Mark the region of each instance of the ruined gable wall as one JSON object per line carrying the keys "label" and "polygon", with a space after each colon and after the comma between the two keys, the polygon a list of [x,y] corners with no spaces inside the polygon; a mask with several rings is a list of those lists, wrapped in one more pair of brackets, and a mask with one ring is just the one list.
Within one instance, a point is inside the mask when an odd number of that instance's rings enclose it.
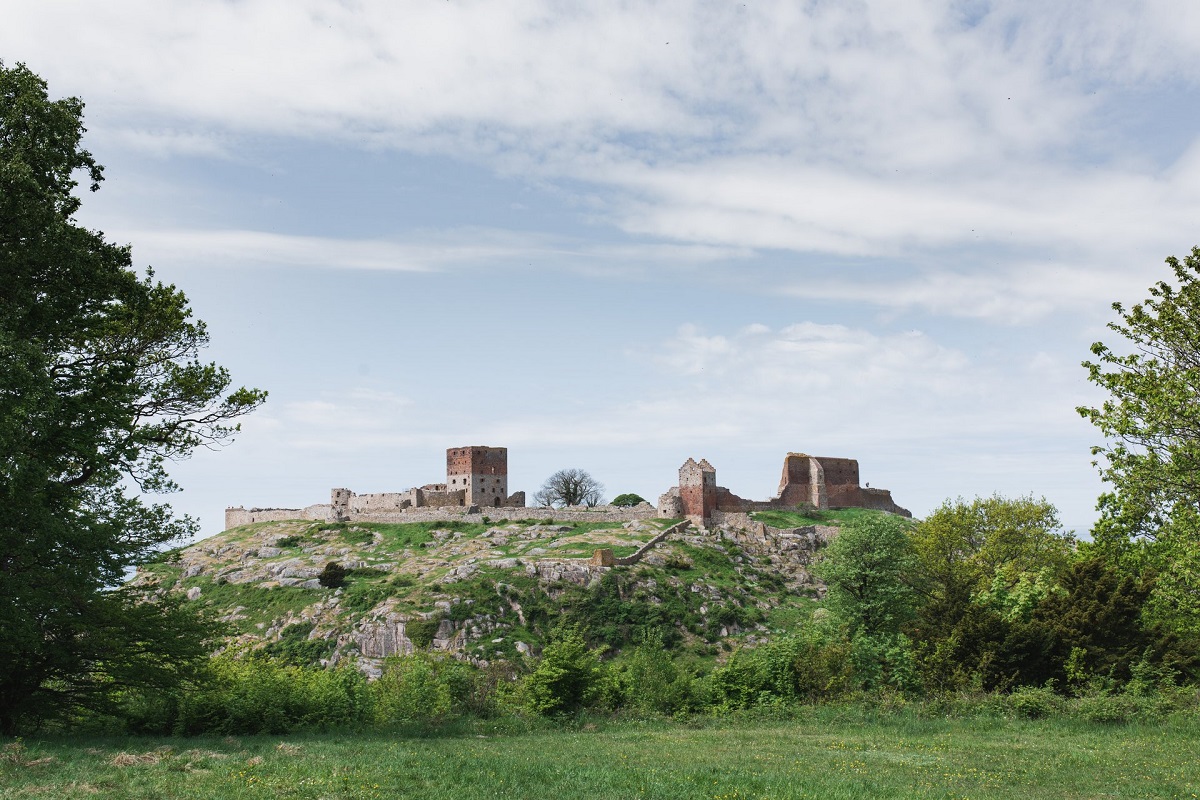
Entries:
{"label": "ruined gable wall", "polygon": [[773,501],[775,507],[794,507],[802,505],[809,505],[819,508],[824,497],[824,482],[823,473],[819,462],[805,454],[799,453],[788,453],[785,457],[781,479],[777,494]]}
{"label": "ruined gable wall", "polygon": [[863,502],[862,490],[860,486],[859,465],[856,459],[818,457],[817,460],[823,468],[828,505],[833,508],[846,507],[861,507]]}

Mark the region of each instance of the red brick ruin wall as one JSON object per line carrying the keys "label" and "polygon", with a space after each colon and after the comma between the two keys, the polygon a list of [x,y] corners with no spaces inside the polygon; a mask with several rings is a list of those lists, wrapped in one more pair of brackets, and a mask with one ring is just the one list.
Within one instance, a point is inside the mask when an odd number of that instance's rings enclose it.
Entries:
{"label": "red brick ruin wall", "polygon": [[826,496],[829,507],[833,508],[848,507],[859,507],[863,505],[858,461],[854,459],[818,457],[818,461],[823,468],[826,490]]}
{"label": "red brick ruin wall", "polygon": [[452,448],[447,450],[447,475],[492,475],[507,476],[507,448],[468,447],[466,448]]}
{"label": "red brick ruin wall", "polygon": [[778,505],[785,507],[793,507],[803,504],[817,505],[812,497],[812,481],[810,459],[806,456],[789,454],[785,459],[780,495],[777,499]]}
{"label": "red brick ruin wall", "polygon": [[717,498],[716,487],[703,484],[697,485],[686,485],[680,487],[680,497],[684,515],[688,517],[699,517],[707,519],[717,507]]}

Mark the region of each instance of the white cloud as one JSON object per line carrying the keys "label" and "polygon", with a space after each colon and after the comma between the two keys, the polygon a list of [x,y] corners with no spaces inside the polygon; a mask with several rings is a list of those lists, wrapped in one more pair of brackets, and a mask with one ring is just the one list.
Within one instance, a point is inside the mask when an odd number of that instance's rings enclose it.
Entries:
{"label": "white cloud", "polygon": [[974,272],[930,271],[908,276],[868,278],[853,275],[820,277],[786,286],[781,291],[802,298],[871,304],[881,308],[953,317],[982,319],[1001,324],[1021,325],[1041,321],[1053,315],[1105,311],[1114,300],[1142,296],[1150,283],[1162,277],[1159,265],[1135,263],[1121,270],[1049,262],[1031,263],[1017,262]]}
{"label": "white cloud", "polygon": [[547,242],[535,236],[514,235],[500,230],[468,229],[438,232],[415,237],[408,241],[377,239],[350,239],[280,234],[262,231],[175,229],[126,230],[112,229],[112,238],[127,238],[135,243],[138,262],[161,263],[169,260],[178,263],[204,264],[209,263],[406,271],[429,271],[457,264],[476,264],[498,259],[522,258],[533,252],[546,252]]}
{"label": "white cloud", "polygon": [[[596,216],[677,250],[646,257],[654,265],[740,258],[756,249],[908,259],[924,272],[944,270],[936,255],[967,246],[995,251],[1002,279],[985,264],[960,265],[924,289],[902,289],[914,308],[984,308],[984,316],[1045,315],[1057,301],[1091,300],[1086,283],[1065,279],[1036,297],[1002,290],[994,302],[974,302],[989,282],[1023,276],[1032,250],[1045,262],[1075,263],[1116,273],[1137,258],[1178,250],[1200,212],[1200,140],[1171,168],[1160,173],[1135,151],[1075,153],[1093,134],[1094,116],[1117,88],[1146,81],[1197,87],[1194,63],[1200,56],[1200,12],[1161,0],[1131,9],[1119,2],[967,4],[940,0],[896,4],[692,3],[565,5],[539,0],[417,4],[260,0],[182,5],[129,0],[99,4],[13,3],[0,34],[0,48],[49,77],[53,91],[77,93],[89,101],[89,125],[144,153],[226,155],[239,135],[262,133],[481,159],[495,169],[548,180],[579,179],[609,192]],[[337,242],[225,230],[198,236],[163,233],[202,253],[241,252],[251,261],[427,270],[475,259],[504,259],[528,248],[476,230],[478,247],[380,241]],[[568,244],[568,251],[585,255],[578,268],[613,271],[602,262],[636,259],[638,254]]]}

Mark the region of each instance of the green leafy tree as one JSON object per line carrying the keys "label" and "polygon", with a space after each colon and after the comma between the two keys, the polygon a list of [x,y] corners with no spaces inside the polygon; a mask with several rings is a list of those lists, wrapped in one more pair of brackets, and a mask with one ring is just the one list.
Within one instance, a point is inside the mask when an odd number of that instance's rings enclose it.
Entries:
{"label": "green leafy tree", "polygon": [[1149,289],[1150,298],[1127,309],[1120,302],[1112,305],[1121,319],[1107,326],[1125,340],[1118,351],[1098,341],[1091,348],[1094,360],[1084,361],[1090,380],[1110,395],[1099,407],[1081,407],[1077,410],[1100,430],[1107,442],[1092,448],[1102,477],[1114,488],[1100,497],[1101,519],[1092,533],[1098,548],[1136,570],[1149,569],[1158,573],[1150,604],[1156,616],[1179,631],[1200,635],[1200,247],[1194,247],[1186,259],[1167,258],[1175,281],[1160,281]]}
{"label": "green leafy tree", "polygon": [[996,495],[988,498],[947,501],[913,529],[912,538],[920,580],[915,583],[926,599],[922,612],[924,627],[943,632],[952,628],[963,615],[968,604],[986,591],[1000,602],[1028,597],[1030,586],[1043,586],[1064,573],[1072,558],[1073,540],[1061,530],[1056,509],[1043,498],[1026,497],[1011,499]]}
{"label": "green leafy tree", "polygon": [[918,561],[909,534],[910,523],[899,517],[881,514],[856,519],[843,526],[816,566],[817,573],[828,585],[826,603],[834,620],[842,625],[848,633],[855,682],[862,688],[873,689],[885,686],[907,690],[915,688],[915,673],[910,642],[903,629],[916,616],[918,595],[911,582]]}
{"label": "green leafy tree", "polygon": [[111,590],[131,567],[151,557],[159,545],[195,532],[193,520],[174,518],[169,506],[143,502],[129,487],[157,493],[175,489],[164,466],[199,447],[220,445],[237,430],[229,421],[261,404],[266,393],[244,389],[230,391],[227,371],[196,356],[208,341],[204,324],[194,320],[183,293],[132,271],[131,250],[77,224],[76,173],[82,173],[95,191],[103,170],[82,147],[82,104],[78,99],[49,100],[46,84],[22,64],[10,69],[0,63],[0,504],[5,509],[0,526],[0,731],[13,732],[21,718],[41,711],[99,704],[121,686],[164,684],[178,680],[205,654],[204,640],[215,630],[177,600],[146,601],[128,590]]}
{"label": "green leafy tree", "polygon": [[909,581],[916,570],[917,560],[909,534],[909,524],[900,517],[880,514],[859,518],[844,525],[826,549],[815,571],[828,585],[827,606],[836,618],[848,626],[852,634],[895,634],[916,615],[917,594]]}
{"label": "green leafy tree", "polygon": [[623,493],[614,498],[611,502],[611,505],[621,507],[633,507],[647,501],[640,496],[634,493]]}
{"label": "green leafy tree", "polygon": [[601,689],[602,670],[597,654],[589,649],[583,637],[576,631],[568,631],[547,645],[537,666],[524,680],[528,708],[539,715],[553,715],[578,711],[595,701]]}
{"label": "green leafy tree", "polygon": [[923,596],[917,618],[909,629],[927,687],[953,690],[979,681],[988,689],[1002,688],[1029,675],[1049,676],[1053,660],[1051,632],[1032,620],[1033,613],[1048,596],[1064,591],[1058,585],[1069,570],[1074,551],[1074,541],[1061,530],[1055,507],[1042,498],[1014,498],[995,497],[947,501],[913,528],[912,538],[918,562],[914,584]]}

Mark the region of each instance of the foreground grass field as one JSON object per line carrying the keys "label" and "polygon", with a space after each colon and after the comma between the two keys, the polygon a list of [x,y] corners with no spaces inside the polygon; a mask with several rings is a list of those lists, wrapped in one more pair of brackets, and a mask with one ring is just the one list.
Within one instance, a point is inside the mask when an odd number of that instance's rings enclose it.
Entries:
{"label": "foreground grass field", "polygon": [[1192,798],[1200,795],[1200,719],[1178,718],[1152,726],[1105,726],[1067,720],[933,719],[894,718],[871,722],[825,714],[806,721],[715,723],[700,727],[662,723],[624,723],[595,729],[495,734],[482,727],[439,736],[339,734],[229,739],[54,739],[8,742],[0,756],[0,798],[184,798],[198,800],[237,798],[555,798],[964,798]]}

